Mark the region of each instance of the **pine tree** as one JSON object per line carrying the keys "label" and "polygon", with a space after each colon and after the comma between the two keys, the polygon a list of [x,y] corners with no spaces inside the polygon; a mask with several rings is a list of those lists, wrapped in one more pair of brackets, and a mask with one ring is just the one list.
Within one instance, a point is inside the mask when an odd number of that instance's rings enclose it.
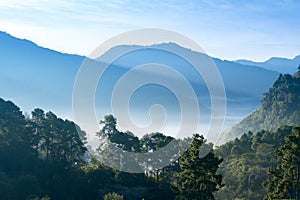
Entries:
{"label": "pine tree", "polygon": [[179,163],[181,170],[178,174],[178,179],[175,185],[179,191],[180,195],[179,194],[178,199],[192,199],[207,200],[214,199],[213,192],[217,191],[222,185],[222,176],[217,174],[216,173],[222,161],[222,159],[215,156],[212,150],[205,155],[204,157],[199,155],[203,154],[203,148],[205,144],[204,137],[199,135],[198,133],[193,136],[192,142],[190,147],[182,156],[179,161]]}
{"label": "pine tree", "polygon": [[136,169],[140,167],[135,158],[135,154],[125,154],[124,151],[133,152],[138,152],[140,148],[139,141],[138,137],[134,136],[131,132],[127,131],[128,132],[122,132],[117,129],[117,119],[112,115],[106,115],[103,120],[100,121],[100,124],[103,125],[99,132],[97,134],[100,140],[100,144],[97,150],[97,157],[108,165],[120,169],[126,169],[128,170],[132,168]]}
{"label": "pine tree", "polygon": [[300,126],[293,127],[292,134],[285,137],[285,144],[280,147],[275,153],[278,159],[278,165],[274,168],[269,169],[269,178],[266,184],[267,191],[268,193],[266,199],[276,199],[280,198],[285,199],[293,199],[300,200],[300,156],[299,158],[300,152]]}
{"label": "pine tree", "polygon": [[38,108],[35,108],[31,113],[32,116],[28,123],[30,126],[32,130],[31,144],[35,150],[37,154],[40,152],[43,145],[43,141],[42,138],[44,138],[45,134],[45,124],[46,120],[44,111],[42,109]]}

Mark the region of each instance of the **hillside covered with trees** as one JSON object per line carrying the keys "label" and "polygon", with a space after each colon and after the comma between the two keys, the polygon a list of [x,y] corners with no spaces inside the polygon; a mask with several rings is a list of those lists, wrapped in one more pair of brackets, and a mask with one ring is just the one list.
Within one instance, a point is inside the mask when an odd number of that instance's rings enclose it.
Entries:
{"label": "hillside covered with trees", "polygon": [[300,123],[300,65],[298,71],[293,75],[288,74],[280,75],[278,79],[274,83],[272,88],[270,88],[268,92],[264,94],[264,98],[262,100],[261,107],[246,117],[241,122],[234,126],[226,132],[224,134],[220,139],[220,142],[226,142],[234,139],[249,131],[256,132],[263,130],[269,130],[274,131],[282,125],[296,125]]}
{"label": "hillside covered with trees", "polygon": [[217,199],[255,200],[266,199],[299,199],[299,188],[300,146],[300,125],[296,126],[282,126],[274,131],[260,131],[255,134],[251,132],[245,133],[238,139],[228,142],[216,149],[216,154],[222,157],[224,160],[220,167],[219,171],[223,176],[223,184],[225,185],[216,195]]}
{"label": "hillside covered with trees", "polygon": [[[103,199],[107,200],[120,199],[198,199],[202,200],[211,199],[247,199],[251,200],[262,199],[299,199],[300,133],[300,126],[282,126],[275,131],[260,131],[255,134],[251,132],[244,133],[240,139],[236,139],[214,149],[210,149],[205,155],[200,156],[203,147],[210,146],[201,135],[197,134],[190,138],[176,140],[178,145],[191,140],[191,146],[169,165],[161,169],[155,168],[155,162],[146,166],[150,169],[142,173],[128,173],[109,168],[96,159],[90,147],[86,145],[86,134],[73,122],[61,119],[51,112],[46,113],[40,109],[35,109],[30,116],[25,117],[17,106],[0,98],[0,199]],[[116,127],[117,121],[112,115],[108,115],[101,121],[102,127],[97,134],[101,140],[105,137],[111,141],[113,145],[127,151],[138,152],[153,152],[176,139],[159,133],[149,134],[140,139],[129,132],[121,132]],[[113,161],[118,160],[118,155],[104,153],[103,156],[111,156]],[[96,151],[102,151],[100,146]]]}
{"label": "hillside covered with trees", "polygon": [[[45,112],[39,108],[34,109],[29,115],[24,116],[21,110],[12,102],[0,98],[0,200],[41,199],[45,200],[54,199],[102,199],[106,200],[139,199],[178,199],[182,200],[197,199],[201,200],[226,199],[242,200],[277,199],[300,199],[300,125],[296,125],[299,120],[300,97],[299,92],[300,69],[295,75],[281,75],[263,99],[261,108],[253,113],[232,129],[242,136],[212,149],[213,144],[207,143],[202,135],[194,134],[192,138],[177,139],[160,133],[151,133],[139,138],[129,131],[123,132],[117,129],[117,119],[112,115],[107,115],[100,122],[101,127],[96,134],[99,138],[100,144],[97,149],[92,149],[87,143],[86,133],[72,121],[61,119],[51,112]],[[169,144],[173,144],[167,150],[161,151],[157,156],[149,159],[134,157],[140,153],[152,154]],[[121,152],[132,152],[131,157],[122,157]],[[141,169],[140,173],[134,173],[126,169]],[[187,144],[188,148],[184,151],[175,151]],[[159,167],[166,159],[169,164],[164,167]],[[252,127],[251,131],[243,131],[247,128]],[[107,166],[116,166],[111,168]]]}

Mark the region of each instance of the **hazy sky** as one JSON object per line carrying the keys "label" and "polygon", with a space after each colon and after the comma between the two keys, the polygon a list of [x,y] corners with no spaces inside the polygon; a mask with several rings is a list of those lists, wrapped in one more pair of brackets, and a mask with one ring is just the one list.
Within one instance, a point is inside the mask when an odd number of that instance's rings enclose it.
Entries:
{"label": "hazy sky", "polygon": [[174,0],[93,0],[89,1],[83,0],[71,0],[67,1],[57,0],[0,0],[0,30],[7,32],[14,36],[31,40],[42,46],[63,52],[87,55],[104,41],[114,35],[127,31],[140,28],[161,28],[173,30],[184,34],[199,43],[208,54],[217,57],[230,60],[244,58],[260,61],[265,60],[272,56],[286,57],[291,58],[300,54],[300,1],[294,0],[255,0],[251,1],[245,0],[196,0],[192,1]]}

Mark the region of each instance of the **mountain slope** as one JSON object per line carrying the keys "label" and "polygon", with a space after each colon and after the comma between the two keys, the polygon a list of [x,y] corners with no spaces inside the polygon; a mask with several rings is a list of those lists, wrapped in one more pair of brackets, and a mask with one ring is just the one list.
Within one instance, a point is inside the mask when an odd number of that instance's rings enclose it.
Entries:
{"label": "mountain slope", "polygon": [[300,61],[300,55],[292,59],[283,58],[273,57],[268,60],[264,62],[255,62],[247,60],[238,60],[234,62],[246,65],[258,66],[263,68],[279,72],[280,73],[287,74],[285,73],[291,74],[295,73],[297,70],[297,66],[299,65]]}
{"label": "mountain slope", "polygon": [[[133,67],[149,63],[157,63],[172,67],[190,81],[199,98],[199,102],[204,106],[200,107],[201,115],[206,117],[210,111],[205,109],[210,107],[210,94],[209,94],[205,83],[202,76],[196,76],[197,72],[193,70],[193,66],[186,62],[181,58],[173,54],[172,52],[179,52],[180,55],[187,55],[199,61],[200,65],[204,61],[208,59],[207,55],[184,48],[173,43],[166,43],[149,46],[147,48],[135,45],[123,45],[114,47],[98,58],[99,61],[108,62],[118,55],[123,55],[112,62],[118,66],[122,66],[128,70],[133,68]],[[227,108],[226,125],[227,127],[231,126],[244,116],[248,114],[258,107],[263,94],[270,88],[280,73],[255,66],[245,65],[215,58],[212,58],[223,79],[225,89],[227,98]],[[172,80],[167,75],[163,78],[172,82]],[[167,99],[167,104],[170,104],[175,100]],[[155,94],[152,90],[149,94]]]}
{"label": "mountain slope", "polygon": [[287,75],[280,75],[273,85],[273,86],[264,96],[262,100],[262,104],[260,108],[249,115],[245,118],[239,123],[226,132],[224,136],[220,140],[224,142],[231,140],[240,136],[244,133],[250,131],[255,133],[260,130],[274,130],[282,125],[296,125],[300,123],[300,67],[299,71],[293,75],[285,74]]}
{"label": "mountain slope", "polygon": [[[22,107],[25,111],[30,112],[34,106],[40,107],[46,110],[52,110],[59,115],[68,118],[72,116],[72,99],[73,85],[78,71],[85,57],[76,55],[63,54],[52,50],[40,47],[30,41],[19,39],[0,31],[0,92],[2,97],[8,99],[12,100]],[[99,82],[99,86],[95,92],[97,116],[100,120],[104,114],[113,112],[108,108],[111,104],[111,97],[114,87],[118,81],[124,74],[137,65],[154,62],[167,65],[176,70],[190,81],[192,86],[197,92],[200,104],[201,114],[206,121],[210,119],[205,117],[210,113],[210,97],[203,78],[196,76],[190,65],[183,60],[167,52],[155,51],[146,48],[141,51],[137,51],[122,57],[117,60],[107,69]],[[217,59],[214,60],[221,74],[225,85],[227,98],[227,112],[226,125],[229,126],[236,122],[259,106],[259,101],[263,94],[272,84],[279,73],[254,66],[248,66]],[[150,106],[156,103],[160,103],[165,106],[167,111],[174,112],[167,118],[178,122],[180,115],[176,118],[172,117],[179,113],[178,103],[172,94],[164,88],[155,86],[154,88],[145,87],[133,94],[134,100],[130,101],[130,111],[134,119],[137,120],[148,117],[147,113]],[[184,54],[200,58],[206,55],[183,48],[175,44],[160,44],[166,49],[170,49],[174,48],[178,49]],[[126,50],[134,46],[116,46],[104,54],[108,55],[122,47]],[[153,75],[143,71],[140,75],[141,79],[146,78]],[[174,81],[168,74],[164,74],[163,79]],[[103,67],[104,63],[93,61],[99,67]],[[143,113],[143,117],[139,117],[133,113]],[[157,71],[155,75],[162,75]],[[129,126],[123,128],[131,130]],[[202,128],[200,132],[206,132]]]}
{"label": "mountain slope", "polygon": [[[186,76],[187,79],[201,84],[205,84],[202,79],[193,79],[196,71],[192,71],[193,66],[183,62],[183,60],[173,55],[173,53],[165,52],[151,48],[159,48],[168,51],[180,52],[180,55],[189,55],[199,60],[206,59],[207,55],[184,48],[173,43],[165,43],[163,44],[153,45],[148,48],[140,50],[141,46],[133,45],[123,45],[114,47],[97,59],[100,61],[107,62],[117,55],[123,55],[112,63],[118,66],[122,66],[128,68],[132,68],[136,66],[155,61],[158,63],[170,66]],[[268,89],[276,79],[279,73],[256,66],[245,65],[225,60],[221,60],[217,58],[212,58],[217,67],[220,72],[224,82],[227,96],[229,102],[234,101],[234,103],[243,102],[246,99],[261,99],[263,93],[267,91]],[[245,99],[241,100],[241,98]]]}
{"label": "mountain slope", "polygon": [[71,111],[72,94],[73,84],[78,69],[85,57],[76,55],[63,54],[55,51],[38,46],[30,41],[15,38],[3,32],[0,32],[0,67],[1,71],[0,78],[0,86],[1,96],[12,100],[17,103],[27,111],[31,111],[34,105],[56,111],[60,110],[59,114],[65,116],[65,115],[62,111]]}

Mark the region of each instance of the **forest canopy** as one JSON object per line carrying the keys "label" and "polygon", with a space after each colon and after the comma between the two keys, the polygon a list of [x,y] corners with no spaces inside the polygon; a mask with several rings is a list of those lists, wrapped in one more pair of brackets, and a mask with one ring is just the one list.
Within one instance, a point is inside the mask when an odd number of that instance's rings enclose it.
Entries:
{"label": "forest canopy", "polygon": [[[146,166],[144,173],[129,173],[116,170],[104,165],[87,144],[86,133],[72,121],[61,119],[51,112],[45,112],[41,109],[37,108],[33,110],[30,116],[25,117],[20,110],[13,102],[0,99],[0,199],[105,199],[109,198],[122,199],[246,199],[251,199],[299,198],[300,126],[282,126],[274,131],[261,130],[256,133],[250,132],[244,133],[241,137],[208,151],[203,155],[202,151],[204,147],[212,147],[206,141],[202,135],[194,134],[192,138],[176,139],[161,133],[152,133],[139,138],[130,132],[122,132],[117,129],[117,119],[110,115],[105,116],[101,123],[102,127],[97,134],[102,142],[110,140],[111,144],[123,151],[136,152],[152,152],[164,147],[172,141],[177,141],[177,146],[190,141],[190,147],[175,159],[169,160],[171,164],[163,168],[156,168],[156,162],[146,161],[142,164]],[[120,162],[116,153],[103,151],[103,147],[99,146],[97,152],[102,152],[102,156],[110,157],[112,162]],[[137,168],[140,163],[135,163]]]}

